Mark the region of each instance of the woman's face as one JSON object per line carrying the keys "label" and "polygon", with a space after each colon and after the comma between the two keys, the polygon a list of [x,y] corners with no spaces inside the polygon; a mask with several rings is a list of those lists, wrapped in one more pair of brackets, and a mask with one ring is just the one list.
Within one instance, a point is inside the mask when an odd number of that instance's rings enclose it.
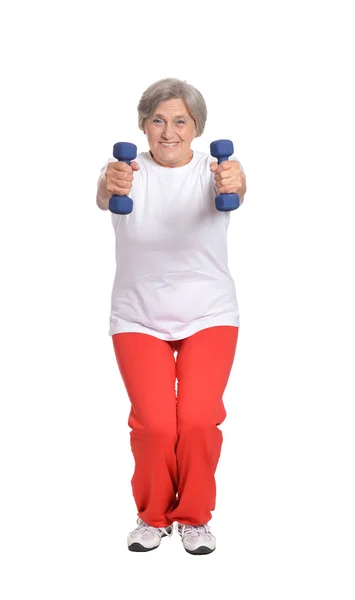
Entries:
{"label": "woman's face", "polygon": [[147,118],[144,124],[144,132],[147,136],[150,149],[155,161],[162,166],[167,167],[179,167],[185,165],[192,159],[193,153],[190,147],[192,141],[196,136],[196,128],[195,123],[182,99],[176,98],[161,103],[157,108],[154,114]]}

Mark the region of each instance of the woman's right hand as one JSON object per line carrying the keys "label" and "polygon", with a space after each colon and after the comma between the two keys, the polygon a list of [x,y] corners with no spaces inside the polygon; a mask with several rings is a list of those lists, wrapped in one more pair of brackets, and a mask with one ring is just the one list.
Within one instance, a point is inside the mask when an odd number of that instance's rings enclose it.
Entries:
{"label": "woman's right hand", "polygon": [[129,166],[126,162],[117,161],[115,162],[110,162],[107,167],[105,174],[106,184],[107,189],[111,196],[116,195],[123,196],[128,195],[132,187],[133,177],[133,172],[139,170],[138,162],[132,161]]}

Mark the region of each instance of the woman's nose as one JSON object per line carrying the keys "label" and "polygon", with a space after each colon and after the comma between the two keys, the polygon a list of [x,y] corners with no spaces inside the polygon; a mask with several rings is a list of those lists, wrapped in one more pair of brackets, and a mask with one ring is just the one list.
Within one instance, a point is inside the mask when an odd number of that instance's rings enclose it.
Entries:
{"label": "woman's nose", "polygon": [[170,139],[174,136],[173,129],[173,125],[169,123],[166,123],[164,129],[163,133],[163,137],[166,139]]}

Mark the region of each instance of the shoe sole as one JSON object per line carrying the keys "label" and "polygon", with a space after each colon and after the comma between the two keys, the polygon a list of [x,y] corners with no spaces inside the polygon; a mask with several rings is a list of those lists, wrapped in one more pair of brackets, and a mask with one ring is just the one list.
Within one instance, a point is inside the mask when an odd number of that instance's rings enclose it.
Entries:
{"label": "shoe sole", "polygon": [[211,549],[207,547],[203,546],[202,546],[192,551],[185,548],[186,552],[193,555],[203,555],[212,553],[215,549]]}
{"label": "shoe sole", "polygon": [[144,547],[144,546],[138,543],[134,543],[129,546],[128,545],[128,550],[132,551],[133,552],[147,552],[155,549],[159,547],[159,545],[151,548]]}

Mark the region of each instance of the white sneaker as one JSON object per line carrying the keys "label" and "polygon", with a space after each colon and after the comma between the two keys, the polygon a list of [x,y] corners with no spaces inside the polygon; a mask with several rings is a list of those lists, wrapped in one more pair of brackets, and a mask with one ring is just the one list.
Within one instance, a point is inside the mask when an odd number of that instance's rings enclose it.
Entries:
{"label": "white sneaker", "polygon": [[172,526],[157,528],[150,526],[141,519],[139,517],[137,521],[138,526],[136,529],[129,533],[127,540],[129,550],[136,552],[144,552],[152,550],[160,546],[161,538],[167,536],[171,537],[173,533],[173,528]]}
{"label": "white sneaker", "polygon": [[207,524],[196,526],[186,525],[178,523],[177,526],[177,530],[181,537],[184,548],[188,553],[198,555],[212,553],[216,547],[216,537],[211,533],[210,528]]}

